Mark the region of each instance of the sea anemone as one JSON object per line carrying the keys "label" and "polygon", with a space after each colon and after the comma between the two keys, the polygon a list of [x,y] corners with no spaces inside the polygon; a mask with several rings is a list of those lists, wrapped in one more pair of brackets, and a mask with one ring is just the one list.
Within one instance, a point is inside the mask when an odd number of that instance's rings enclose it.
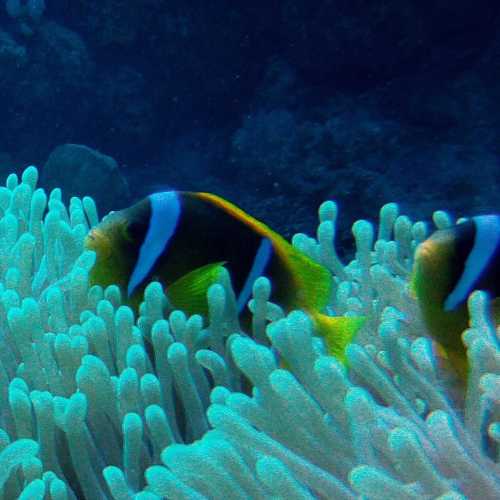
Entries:
{"label": "sea anemone", "polygon": [[[360,220],[353,225],[356,257],[345,266],[336,254],[334,242],[337,207],[332,201],[320,206],[317,239],[297,234],[293,244],[331,270],[335,285],[329,313],[340,315],[363,315],[368,318],[355,343],[347,347],[347,367],[327,355],[306,314],[296,310],[285,316],[278,305],[268,302],[272,285],[265,277],[257,279],[249,306],[253,314],[251,336],[241,333],[229,274],[225,273],[208,291],[209,318],[169,311],[161,284],[149,283],[138,316],[122,302],[119,287],[89,287],[88,275],[96,256],[83,248],[83,240],[89,229],[99,222],[93,199],[72,198],[67,208],[57,188],[48,195],[37,186],[38,170],[29,166],[20,179],[11,174],[0,192],[0,499],[90,499],[317,498],[470,498],[493,499],[500,498],[500,347],[488,296],[478,290],[469,297],[470,327],[463,335],[470,367],[466,391],[437,354],[423,324],[408,285],[416,245],[426,238],[426,224],[399,215],[397,204],[384,205],[380,213],[377,237],[371,223]],[[433,220],[439,228],[451,224],[449,215],[437,211]]]}

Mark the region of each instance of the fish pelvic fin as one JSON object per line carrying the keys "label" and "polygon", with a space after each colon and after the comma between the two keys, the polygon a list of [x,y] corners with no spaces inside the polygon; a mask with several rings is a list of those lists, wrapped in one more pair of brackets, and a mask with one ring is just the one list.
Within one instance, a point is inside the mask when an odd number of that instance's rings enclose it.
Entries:
{"label": "fish pelvic fin", "polygon": [[166,292],[167,298],[174,307],[183,311],[189,315],[196,314],[200,314],[205,316],[208,312],[207,291],[211,285],[217,283],[222,269],[226,262],[217,262],[202,266],[191,271],[180,278],[167,287]]}
{"label": "fish pelvic fin", "polygon": [[353,341],[354,337],[366,321],[365,317],[328,316],[320,313],[316,313],[311,315],[317,330],[320,335],[324,340],[329,354],[335,357],[344,364],[346,362],[345,351],[346,346]]}

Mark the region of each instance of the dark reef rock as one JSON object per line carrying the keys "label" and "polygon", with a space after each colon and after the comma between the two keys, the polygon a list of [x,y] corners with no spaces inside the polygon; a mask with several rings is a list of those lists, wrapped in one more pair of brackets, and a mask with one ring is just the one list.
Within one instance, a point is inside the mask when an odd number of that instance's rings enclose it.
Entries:
{"label": "dark reef rock", "polygon": [[144,76],[131,66],[120,66],[109,70],[105,70],[98,76],[99,84],[94,93],[93,110],[93,119],[88,123],[87,136],[98,138],[97,142],[102,148],[105,144],[106,150],[120,151],[120,157],[129,159],[144,159],[144,152],[155,147],[156,110]]}
{"label": "dark reef rock", "polygon": [[3,144],[13,155],[28,163],[40,162],[48,153],[53,145],[80,134],[82,123],[86,122],[90,112],[89,98],[88,93],[92,86],[94,65],[83,40],[79,35],[53,22],[47,22],[39,27],[35,37],[28,39],[18,38],[15,46],[11,42],[3,44],[0,59],[7,53],[10,57],[11,64],[2,64],[2,74],[0,80],[0,106],[2,110]]}
{"label": "dark reef rock", "polygon": [[489,0],[479,0],[475,3],[467,2],[401,0],[397,1],[327,0],[313,3],[305,1],[299,2],[289,0],[281,3],[282,21],[279,26],[286,57],[293,65],[303,71],[307,78],[320,84],[324,83],[326,78],[329,82],[362,89],[370,88],[375,82],[421,71],[462,67],[484,49],[495,30],[495,21],[500,5]]}
{"label": "dark reef rock", "polygon": [[67,18],[67,22],[76,29],[84,34],[95,46],[102,47],[113,45],[122,48],[134,44],[150,23],[152,19],[158,12],[158,6],[162,3],[157,0],[143,0],[139,1],[119,0],[103,0],[99,2],[91,2],[84,0],[72,0],[62,14]]}
{"label": "dark reef rock", "polygon": [[244,2],[189,0],[100,1],[64,0],[51,3],[29,34],[19,29],[19,22],[0,10],[0,59],[1,150],[12,157],[16,167],[33,163],[41,164],[55,145],[75,142],[88,144],[117,158],[124,174],[132,181],[134,198],[161,187],[215,191],[235,201],[288,235],[297,230],[311,230],[315,223],[317,205],[328,196],[341,201],[344,220],[374,216],[381,203],[397,200],[413,215],[429,217],[431,207],[452,210],[459,214],[498,209],[498,199],[490,185],[497,183],[500,158],[500,3],[484,0],[473,3],[462,0],[323,0],[319,2],[283,0]]}
{"label": "dark reef rock", "polygon": [[0,62],[3,74],[8,74],[15,70],[23,67],[27,64],[28,60],[26,47],[16,42],[14,38],[6,31],[0,30]]}
{"label": "dark reef rock", "polygon": [[83,38],[75,32],[54,22],[47,22],[40,26],[36,40],[30,45],[33,52],[34,62],[43,63],[44,73],[45,78],[52,75],[60,90],[65,92],[83,89],[87,88],[94,75],[95,64]]}
{"label": "dark reef rock", "polygon": [[66,144],[57,147],[50,155],[41,172],[40,183],[44,188],[49,189],[60,187],[66,200],[73,196],[82,197],[86,195],[92,196],[96,202],[102,216],[110,210],[124,207],[129,203],[130,197],[128,185],[119,169],[117,162],[112,158],[86,146],[74,144]]}

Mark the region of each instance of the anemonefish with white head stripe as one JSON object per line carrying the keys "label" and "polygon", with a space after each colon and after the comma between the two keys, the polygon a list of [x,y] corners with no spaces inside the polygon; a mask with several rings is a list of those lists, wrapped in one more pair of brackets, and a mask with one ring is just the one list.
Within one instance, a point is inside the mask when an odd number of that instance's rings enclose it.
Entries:
{"label": "anemonefish with white head stripe", "polygon": [[307,312],[319,333],[324,339],[330,353],[343,361],[345,347],[364,322],[364,318],[334,317],[322,314],[331,296],[332,278],[328,271],[289,244],[284,238],[228,201],[209,193],[166,191],[151,195],[131,207],[109,214],[98,226],[91,230],[86,240],[86,246],[96,252],[96,263],[91,272],[91,283],[106,286],[114,283],[119,285],[131,304],[137,305],[142,299],[144,289],[151,280],[160,280],[171,304],[189,314],[206,314],[207,306],[206,291],[215,281],[222,265],[230,271],[240,313],[251,296],[253,283],[261,275],[269,276],[273,285],[272,300],[287,310],[299,308]]}
{"label": "anemonefish with white head stripe", "polygon": [[446,357],[462,379],[466,380],[468,368],[465,347],[460,336],[468,326],[469,318],[466,303],[471,292],[475,290],[486,290],[493,300],[493,311],[497,321],[500,301],[500,215],[481,215],[466,220],[452,227],[437,231],[417,248],[412,279],[412,287],[417,299],[425,322],[432,336],[437,340]]}

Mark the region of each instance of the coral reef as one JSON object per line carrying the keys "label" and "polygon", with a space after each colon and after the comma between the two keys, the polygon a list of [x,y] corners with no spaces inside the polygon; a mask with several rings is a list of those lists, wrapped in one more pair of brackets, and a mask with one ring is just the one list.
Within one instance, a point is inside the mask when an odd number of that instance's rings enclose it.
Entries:
{"label": "coral reef", "polygon": [[[229,275],[225,274],[208,292],[210,309],[206,324],[200,316],[187,317],[180,311],[167,312],[162,286],[154,282],[149,285],[137,319],[121,301],[118,287],[88,287],[88,272],[94,261],[94,253],[83,250],[83,237],[99,218],[92,198],[72,198],[66,208],[58,188],[48,194],[36,187],[38,171],[30,166],[19,179],[12,174],[0,192],[0,498],[174,499],[233,498],[389,498],[498,498],[500,493],[499,456],[500,433],[499,412],[500,352],[498,334],[490,316],[488,296],[476,291],[469,299],[471,326],[464,334],[471,370],[466,394],[437,358],[407,286],[415,246],[426,237],[426,226],[399,214],[395,203],[382,207],[377,232],[368,221],[358,221],[352,226],[357,248],[355,259],[344,266],[334,246],[337,206],[331,201],[321,205],[317,239],[297,234],[292,243],[329,268],[336,279],[331,313],[369,316],[363,331],[347,351],[348,369],[326,355],[306,316],[297,310],[285,317],[279,306],[268,301],[272,284],[265,278],[257,279],[249,306],[253,313],[252,338],[240,333]],[[436,211],[434,219],[439,228],[452,223],[448,214]]]}
{"label": "coral reef", "polygon": [[[332,197],[340,203],[346,220],[370,217],[380,206],[396,198],[413,217],[429,218],[436,204],[458,214],[497,209],[494,185],[499,183],[500,43],[500,4],[491,0],[440,2],[405,0],[356,1],[328,0],[313,6],[306,0],[251,3],[147,0],[139,2],[120,0],[45,2],[41,0],[7,0],[0,7],[0,106],[3,111],[0,155],[9,154],[2,175],[21,170],[31,162],[43,165],[54,146],[70,143],[86,144],[116,158],[138,199],[160,183],[181,190],[209,190],[235,200],[287,235],[313,227],[317,204]],[[283,198],[292,191],[300,212],[291,217]],[[351,203],[353,196],[363,197],[364,203]],[[250,183],[247,169],[256,169]],[[479,165],[483,176],[473,175]]]}

